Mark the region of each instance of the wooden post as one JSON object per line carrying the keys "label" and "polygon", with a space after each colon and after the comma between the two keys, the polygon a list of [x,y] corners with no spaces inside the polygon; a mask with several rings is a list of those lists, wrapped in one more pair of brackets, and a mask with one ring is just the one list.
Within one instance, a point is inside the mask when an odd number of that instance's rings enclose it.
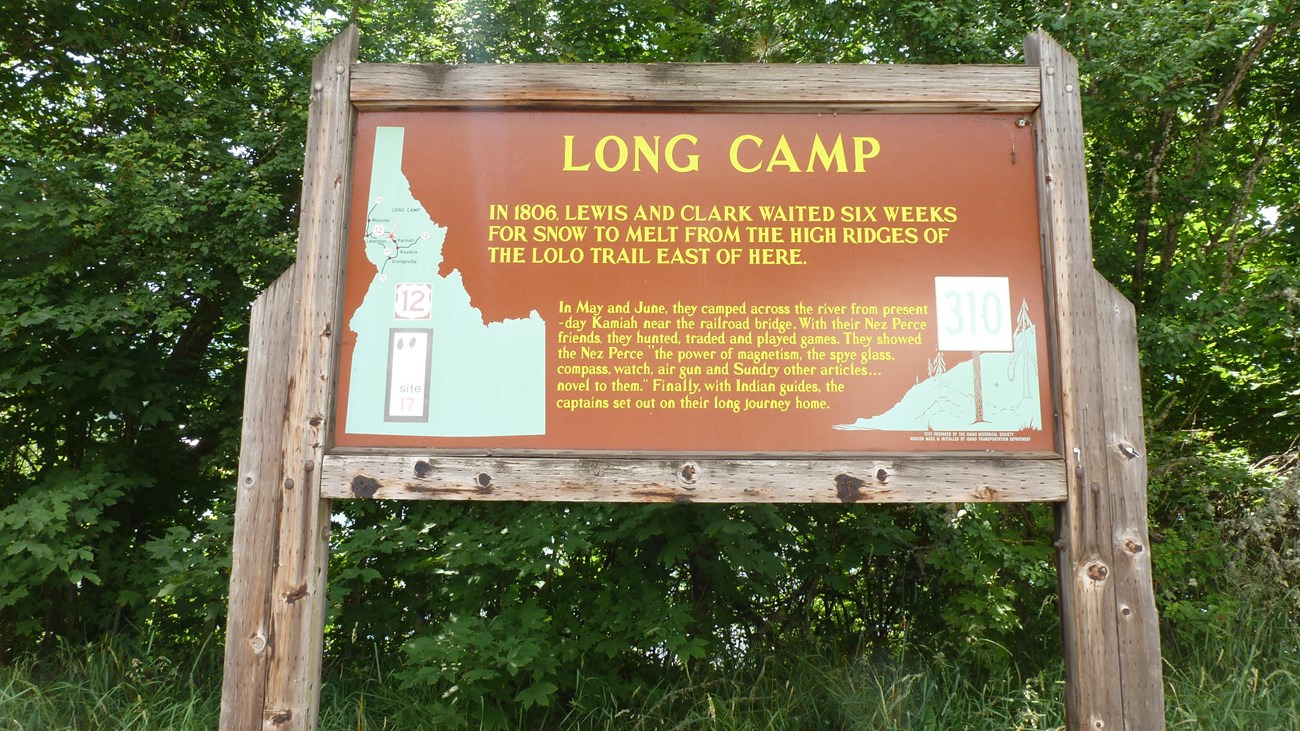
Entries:
{"label": "wooden post", "polygon": [[221,712],[221,729],[261,729],[261,707],[269,665],[270,605],[272,570],[277,546],[280,491],[275,488],[283,437],[281,426],[288,392],[288,371],[283,367],[288,357],[288,341],[284,334],[293,331],[294,273],[292,266],[255,301],[252,308],[236,505]]}
{"label": "wooden post", "polygon": [[350,184],[351,144],[355,116],[349,96],[351,70],[357,56],[358,31],[350,26],[316,57],[313,68],[297,263],[255,305],[236,519],[221,720],[222,730],[281,729],[316,729],[328,550],[329,502],[320,496],[320,469],[328,436],[333,392],[334,346]]}
{"label": "wooden post", "polygon": [[1132,307],[1093,270],[1077,62],[1041,29],[1025,39],[1026,62],[1039,65],[1043,101],[1034,119],[1039,140],[1040,202],[1049,284],[1055,289],[1055,320],[1060,368],[1061,444],[1068,470],[1068,495],[1057,511],[1062,628],[1067,681],[1066,694],[1067,726],[1071,729],[1164,729],[1163,699],[1158,632],[1147,544],[1145,479],[1135,328]]}

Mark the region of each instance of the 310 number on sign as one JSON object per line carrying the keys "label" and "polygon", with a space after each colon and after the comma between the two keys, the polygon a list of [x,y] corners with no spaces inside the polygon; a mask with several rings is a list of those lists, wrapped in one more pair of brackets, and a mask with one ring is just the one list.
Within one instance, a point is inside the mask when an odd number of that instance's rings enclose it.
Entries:
{"label": "310 number on sign", "polygon": [[1013,349],[1013,322],[1010,309],[1009,282],[1008,277],[935,277],[938,349],[944,351],[1008,352]]}

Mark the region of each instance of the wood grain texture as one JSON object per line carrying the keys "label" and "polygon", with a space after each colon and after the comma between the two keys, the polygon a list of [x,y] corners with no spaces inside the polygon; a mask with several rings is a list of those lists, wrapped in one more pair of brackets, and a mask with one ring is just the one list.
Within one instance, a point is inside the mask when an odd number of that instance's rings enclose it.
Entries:
{"label": "wood grain texture", "polygon": [[[1116,353],[1105,346],[1119,342],[1102,329],[1121,324],[1098,309],[1100,278],[1093,268],[1077,62],[1046,34],[1040,30],[1025,40],[1026,60],[1041,70],[1042,106],[1034,118],[1039,140],[1040,214],[1054,299],[1054,330],[1059,369],[1062,442],[1069,476],[1068,497],[1057,509],[1062,629],[1067,682],[1066,693],[1067,726],[1071,729],[1163,729],[1163,717],[1135,715],[1144,704],[1126,702],[1127,694],[1139,691],[1126,686],[1123,669],[1135,670],[1147,663],[1160,664],[1159,655],[1140,657],[1128,653],[1135,645],[1121,645],[1116,567],[1118,511],[1140,499],[1145,512],[1145,496],[1133,494],[1134,484],[1122,474],[1115,474],[1111,428],[1122,423],[1124,432],[1132,429],[1131,417],[1115,414],[1117,399],[1134,397],[1135,382],[1128,388],[1117,386]],[[1159,692],[1143,681],[1140,692]]]}
{"label": "wood grain texture", "polygon": [[1113,542],[1113,568],[1125,723],[1127,729],[1165,729],[1163,682],[1158,618],[1155,602],[1147,514],[1147,466],[1135,308],[1108,282],[1098,274],[1095,278],[1099,324],[1099,349],[1102,361],[1108,365],[1108,377],[1105,381],[1106,442],[1112,488]]}
{"label": "wood grain texture", "polygon": [[1065,482],[1062,461],[1055,455],[1040,458],[982,457],[900,457],[810,460],[744,460],[695,458],[611,459],[572,459],[521,457],[409,455],[329,455],[325,460],[321,494],[330,498],[587,501],[600,502],[890,502],[1035,502],[1064,500]]}
{"label": "wood grain texture", "polygon": [[1054,292],[1055,327],[1060,378],[1061,432],[1070,478],[1067,500],[1057,510],[1063,646],[1067,677],[1066,694],[1067,727],[1071,729],[1123,729],[1113,582],[1111,578],[1110,502],[1101,492],[1109,488],[1103,442],[1102,379],[1097,351],[1096,308],[1078,85],[1077,62],[1042,31],[1025,39],[1026,62],[1039,64],[1044,101],[1034,121],[1039,134],[1040,212]]}
{"label": "wood grain texture", "polygon": [[[259,704],[255,698],[223,698],[223,705],[255,704],[257,726],[246,725],[251,714],[242,712],[222,716],[222,729],[309,730],[317,727],[326,575],[329,502],[320,498],[320,464],[329,427],[333,380],[334,346],[350,175],[352,135],[356,116],[348,98],[351,71],[356,55],[359,33],[351,26],[316,57],[313,67],[297,260],[294,269],[294,294],[290,306],[292,326],[276,333],[285,341],[276,365],[286,373],[286,393],[274,428],[280,431],[274,471],[276,496],[270,521],[275,527],[269,591],[269,622],[265,692]],[[226,678],[227,687],[239,681]]]}
{"label": "wood grain texture", "polygon": [[1039,78],[1035,68],[1019,66],[772,65],[764,64],[508,64],[421,65],[361,64],[353,71],[352,100],[362,110],[437,108],[590,108],[765,111],[1031,112],[1040,104]]}
{"label": "wood grain texture", "polygon": [[283,333],[293,331],[295,282],[293,266],[255,300],[252,307],[238,476],[220,721],[221,729],[260,729],[262,722],[262,706],[268,678],[272,571],[277,545],[280,489],[279,474],[283,440],[282,427],[288,393],[288,373],[283,366],[288,358],[288,343]]}

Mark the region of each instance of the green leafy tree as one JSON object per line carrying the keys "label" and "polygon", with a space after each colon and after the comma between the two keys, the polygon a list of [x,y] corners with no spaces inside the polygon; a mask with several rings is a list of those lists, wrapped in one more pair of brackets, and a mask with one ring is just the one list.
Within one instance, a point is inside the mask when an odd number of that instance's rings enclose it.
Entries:
{"label": "green leafy tree", "polygon": [[[195,553],[197,543],[169,541],[179,529],[186,537],[205,534],[214,511],[223,511],[237,444],[248,302],[290,261],[295,235],[294,210],[302,157],[304,71],[314,46],[308,27],[290,27],[292,5],[191,2],[176,5],[132,1],[107,3],[21,2],[4,10],[7,17],[23,19],[0,30],[0,107],[6,110],[0,130],[0,403],[0,566],[0,649],[61,636],[92,636],[143,624],[151,606],[175,598],[164,579],[170,562]],[[220,581],[209,564],[202,612],[192,626],[220,619]],[[222,551],[201,558],[220,564]]]}
{"label": "green leafy tree", "polygon": [[1140,311],[1141,346],[1149,407],[1161,430],[1210,429],[1230,443],[1246,446],[1260,456],[1284,452],[1300,435],[1300,327],[1300,244],[1296,133],[1300,12],[1295,3],[1205,3],[1083,7],[1061,22],[1061,33],[1074,35],[1088,83],[1084,93],[1099,266],[1126,290]]}

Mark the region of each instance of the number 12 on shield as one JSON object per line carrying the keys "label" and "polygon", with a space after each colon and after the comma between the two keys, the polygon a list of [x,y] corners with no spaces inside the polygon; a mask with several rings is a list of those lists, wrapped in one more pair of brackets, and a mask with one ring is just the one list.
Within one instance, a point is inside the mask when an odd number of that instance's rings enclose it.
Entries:
{"label": "number 12 on shield", "polygon": [[1013,323],[1010,310],[1009,281],[1008,277],[948,277],[936,276],[935,281],[938,351],[953,351],[1007,352],[1013,350]]}

